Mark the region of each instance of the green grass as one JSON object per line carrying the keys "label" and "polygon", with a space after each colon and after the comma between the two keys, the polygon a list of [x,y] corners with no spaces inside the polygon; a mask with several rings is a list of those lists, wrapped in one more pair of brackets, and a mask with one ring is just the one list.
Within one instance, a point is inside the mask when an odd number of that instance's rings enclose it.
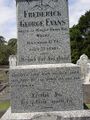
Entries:
{"label": "green grass", "polygon": [[90,109],[90,104],[86,104],[89,109]]}
{"label": "green grass", "polygon": [[10,105],[10,102],[8,101],[3,101],[5,102],[0,102],[0,111],[2,111],[8,109]]}
{"label": "green grass", "polygon": [[4,72],[6,71],[0,70],[0,80],[4,81],[2,80],[8,80],[8,75]]}

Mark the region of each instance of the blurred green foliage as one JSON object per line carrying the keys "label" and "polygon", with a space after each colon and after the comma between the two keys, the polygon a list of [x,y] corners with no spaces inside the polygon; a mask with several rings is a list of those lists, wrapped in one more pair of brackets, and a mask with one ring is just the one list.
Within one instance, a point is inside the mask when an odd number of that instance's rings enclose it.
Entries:
{"label": "blurred green foliage", "polygon": [[0,65],[8,65],[9,62],[8,61],[10,55],[15,54],[16,54],[17,43],[17,39],[13,38],[11,39],[7,42],[4,42],[0,44]]}
{"label": "blurred green foliage", "polygon": [[4,102],[0,102],[0,111],[2,111],[8,109],[10,105],[10,102],[8,101],[2,101]]}
{"label": "blurred green foliage", "polygon": [[70,34],[71,46],[71,50],[72,62],[75,63],[76,63],[76,62],[82,54],[86,54],[89,58],[90,60],[90,11],[89,11],[84,14],[86,15],[82,15],[79,20],[78,24],[73,26],[74,27],[70,28]]}

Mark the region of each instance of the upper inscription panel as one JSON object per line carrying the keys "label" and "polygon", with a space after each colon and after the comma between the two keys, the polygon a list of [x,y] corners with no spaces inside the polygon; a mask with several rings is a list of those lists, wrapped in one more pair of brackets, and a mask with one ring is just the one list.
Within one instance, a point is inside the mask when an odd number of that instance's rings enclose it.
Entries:
{"label": "upper inscription panel", "polygon": [[50,64],[61,63],[69,63],[71,62],[70,49],[69,31],[68,20],[68,7],[67,0],[17,0],[17,6],[18,32],[18,63],[19,65],[34,64],[47,64],[52,63]]}

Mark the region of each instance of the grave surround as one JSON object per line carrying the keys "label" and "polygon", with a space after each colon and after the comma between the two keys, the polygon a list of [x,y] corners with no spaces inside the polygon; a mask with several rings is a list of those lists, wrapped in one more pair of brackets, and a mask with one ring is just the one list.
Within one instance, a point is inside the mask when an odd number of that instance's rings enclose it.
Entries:
{"label": "grave surround", "polygon": [[11,95],[11,110],[10,108],[0,120],[90,120],[90,111],[83,111],[83,97],[82,84],[83,82],[81,78],[80,70],[79,66],[71,63],[71,59],[69,30],[68,7],[68,0],[16,0],[17,12],[17,25],[18,39],[17,56],[11,56],[9,60],[10,66],[9,77],[10,81]]}
{"label": "grave surround", "polygon": [[90,120],[90,111],[83,110],[81,111],[82,110],[72,111],[58,111],[54,112],[56,111],[52,112],[47,112],[43,113],[45,112],[41,112],[27,113],[11,113],[11,108],[9,108],[5,115],[4,114],[3,118],[0,119],[3,120]]}

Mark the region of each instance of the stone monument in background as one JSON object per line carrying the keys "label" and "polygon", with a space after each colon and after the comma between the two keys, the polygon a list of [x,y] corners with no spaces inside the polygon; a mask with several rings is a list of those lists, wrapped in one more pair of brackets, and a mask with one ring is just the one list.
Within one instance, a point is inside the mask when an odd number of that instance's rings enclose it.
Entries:
{"label": "stone monument in background", "polygon": [[11,107],[2,118],[2,120],[58,120],[81,120],[79,119],[86,120],[90,120],[90,111],[83,111],[83,101],[82,80],[80,74],[80,70],[79,66],[71,63],[70,46],[69,31],[68,8],[68,0],[16,0],[17,11],[18,37],[17,60],[15,65],[15,60],[17,59],[11,57],[11,61],[10,62],[12,66],[10,68],[10,75],[9,75],[11,90]]}
{"label": "stone monument in background", "polygon": [[79,61],[78,59],[77,64],[80,66],[81,70],[81,76],[83,80],[83,92],[84,98],[83,96],[84,100],[84,103],[89,104],[90,102],[90,62],[87,56],[88,55],[83,54],[82,56],[81,54]]}

